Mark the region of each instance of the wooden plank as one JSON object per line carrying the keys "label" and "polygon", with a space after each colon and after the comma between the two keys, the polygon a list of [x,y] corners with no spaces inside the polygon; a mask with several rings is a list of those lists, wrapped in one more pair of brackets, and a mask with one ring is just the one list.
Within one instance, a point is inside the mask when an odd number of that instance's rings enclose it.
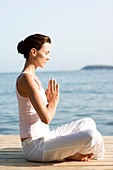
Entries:
{"label": "wooden plank", "polygon": [[[78,168],[76,169],[76,167],[70,167],[71,168],[67,167],[64,168],[60,167],[54,167],[54,170],[95,170],[99,169],[97,170],[113,170],[113,168],[111,167],[105,167],[107,168],[103,167],[97,167],[99,166],[93,168],[89,167],[88,168],[84,167],[77,167]],[[21,170],[25,169],[26,170],[26,169],[30,170],[28,169],[33,170],[53,170],[53,167],[31,167],[33,168],[29,167],[31,168],[27,167],[17,167],[19,168],[15,167],[8,167],[8,169],[3,167],[3,170]]]}
{"label": "wooden plank", "polygon": [[33,170],[98,170],[96,169],[101,170],[113,170],[113,167],[108,167],[110,166],[106,167],[101,167],[95,166],[94,168],[92,167],[55,167],[53,168],[52,166],[48,166],[44,167],[46,166],[34,167],[27,167],[29,166],[23,167],[16,167],[10,166],[12,167],[7,167],[3,166],[2,169],[3,170],[28,170],[26,169],[30,170],[28,169]]}
{"label": "wooden plank", "polygon": [[18,135],[0,135],[0,170],[5,169],[3,170],[23,169],[29,169],[30,166],[30,170],[37,169],[43,170],[42,169],[50,170],[54,168],[54,170],[56,169],[67,170],[75,169],[80,170],[78,169],[86,170],[90,169],[91,170],[107,170],[111,169],[113,170],[113,136],[104,136],[105,149],[106,151],[104,159],[100,160],[94,160],[87,162],[72,161],[66,162],[57,162],[47,163],[31,162],[27,161],[24,157],[22,151],[20,139]]}

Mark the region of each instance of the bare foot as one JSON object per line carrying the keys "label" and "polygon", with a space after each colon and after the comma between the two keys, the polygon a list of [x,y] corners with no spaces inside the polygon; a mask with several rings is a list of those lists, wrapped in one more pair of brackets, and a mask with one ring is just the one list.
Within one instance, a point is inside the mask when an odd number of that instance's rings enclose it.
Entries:
{"label": "bare foot", "polygon": [[94,154],[92,152],[91,154],[87,154],[88,156],[88,160],[92,160],[94,158]]}
{"label": "bare foot", "polygon": [[81,154],[77,152],[76,154],[75,152],[75,154],[71,156],[66,158],[66,160],[79,161],[88,161],[93,159],[94,155],[93,153],[89,154]]}

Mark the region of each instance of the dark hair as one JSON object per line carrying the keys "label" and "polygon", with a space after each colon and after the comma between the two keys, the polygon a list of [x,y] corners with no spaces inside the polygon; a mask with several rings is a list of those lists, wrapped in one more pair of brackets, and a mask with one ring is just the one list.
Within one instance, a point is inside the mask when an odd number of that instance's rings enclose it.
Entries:
{"label": "dark hair", "polygon": [[18,43],[17,47],[18,53],[23,54],[26,59],[28,58],[29,53],[32,48],[37,48],[35,49],[40,50],[43,44],[47,42],[50,43],[51,43],[51,41],[50,37],[49,37],[45,35],[37,34],[33,34],[35,35],[31,35],[27,37],[24,41],[22,39],[22,41]]}

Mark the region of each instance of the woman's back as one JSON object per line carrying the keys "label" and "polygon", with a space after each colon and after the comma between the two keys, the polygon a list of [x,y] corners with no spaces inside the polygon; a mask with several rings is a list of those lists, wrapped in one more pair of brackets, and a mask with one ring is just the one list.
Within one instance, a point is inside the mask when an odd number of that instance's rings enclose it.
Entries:
{"label": "woman's back", "polygon": [[[20,133],[20,137],[23,138],[31,137],[33,138],[38,137],[38,138],[43,136],[47,133],[49,133],[50,129],[49,131],[49,126],[41,121],[38,115],[38,113],[37,113],[29,99],[29,98],[21,96],[18,91],[17,85],[16,87],[16,91],[18,102],[19,119],[19,125]],[[40,87],[39,92],[45,104],[46,106],[47,104],[47,100],[44,89],[43,88],[37,80],[35,77],[34,80],[38,83]],[[27,74],[25,73],[22,73],[19,77],[23,75],[23,74]],[[18,81],[17,79],[17,83],[18,85]],[[28,74],[30,73],[26,73]]]}

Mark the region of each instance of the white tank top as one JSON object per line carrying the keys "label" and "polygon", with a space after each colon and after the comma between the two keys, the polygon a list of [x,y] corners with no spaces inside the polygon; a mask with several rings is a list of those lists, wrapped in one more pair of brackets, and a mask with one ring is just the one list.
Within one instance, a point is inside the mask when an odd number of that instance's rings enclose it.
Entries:
{"label": "white tank top", "polygon": [[[46,135],[50,132],[49,125],[42,122],[38,115],[38,114],[31,103],[29,99],[29,98],[21,96],[18,91],[16,85],[16,92],[18,103],[19,119],[19,123],[20,137],[23,138],[31,137],[34,138],[40,138]],[[44,89],[43,88],[41,84],[40,86],[40,84],[34,76],[35,81],[39,84],[40,87],[39,92],[45,104],[46,106],[47,104],[47,100]],[[25,73],[29,74],[31,73],[23,72],[20,76]],[[31,75],[33,76],[32,73]]]}

